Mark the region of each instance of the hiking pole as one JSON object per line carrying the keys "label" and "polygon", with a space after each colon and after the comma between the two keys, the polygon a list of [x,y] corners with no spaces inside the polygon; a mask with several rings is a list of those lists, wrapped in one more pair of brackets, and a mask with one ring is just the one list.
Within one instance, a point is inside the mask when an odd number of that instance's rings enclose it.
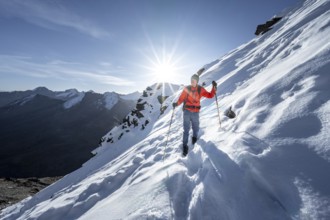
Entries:
{"label": "hiking pole", "polygon": [[171,126],[174,114],[175,107],[174,109],[173,107],[172,115],[170,121],[169,129],[168,132],[166,141],[165,146],[163,157],[163,161],[164,163],[164,159],[167,145],[169,137],[170,131]]}
{"label": "hiking pole", "polygon": [[220,129],[221,127],[221,123],[220,114],[218,101],[217,96],[217,88],[215,87],[216,92],[215,97],[216,102],[217,106],[217,108],[219,119]]}

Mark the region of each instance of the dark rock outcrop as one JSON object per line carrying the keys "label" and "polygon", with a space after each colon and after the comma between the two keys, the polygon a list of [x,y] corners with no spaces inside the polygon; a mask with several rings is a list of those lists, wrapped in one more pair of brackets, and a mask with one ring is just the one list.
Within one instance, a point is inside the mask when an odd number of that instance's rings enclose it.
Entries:
{"label": "dark rock outcrop", "polygon": [[257,27],[256,32],[255,30],[255,35],[261,35],[272,29],[271,27],[280,20],[283,18],[281,17],[275,17],[273,18],[265,23],[266,24],[259,24]]}

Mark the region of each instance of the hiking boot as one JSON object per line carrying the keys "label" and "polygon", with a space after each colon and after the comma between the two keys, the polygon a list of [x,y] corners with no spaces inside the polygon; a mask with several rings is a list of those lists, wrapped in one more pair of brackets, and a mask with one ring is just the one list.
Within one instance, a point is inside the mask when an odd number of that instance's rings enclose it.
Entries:
{"label": "hiking boot", "polygon": [[192,144],[194,145],[197,141],[197,137],[192,137]]}
{"label": "hiking boot", "polygon": [[186,156],[188,153],[188,147],[189,146],[185,145],[183,147],[183,156]]}

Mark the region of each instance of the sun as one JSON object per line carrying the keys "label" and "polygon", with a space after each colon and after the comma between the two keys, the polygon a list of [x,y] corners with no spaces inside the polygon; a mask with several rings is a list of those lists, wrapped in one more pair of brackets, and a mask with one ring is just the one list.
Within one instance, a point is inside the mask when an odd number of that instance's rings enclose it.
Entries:
{"label": "sun", "polygon": [[177,73],[177,69],[178,69],[175,65],[175,64],[168,61],[163,61],[165,62],[161,62],[154,64],[155,65],[151,68],[153,73],[154,74],[157,81],[158,82],[162,82],[162,83],[166,82],[170,82],[173,81],[173,77],[175,77]]}
{"label": "sun", "polygon": [[177,84],[180,73],[180,72],[186,67],[182,65],[182,61],[185,54],[178,54],[177,51],[180,40],[179,38],[169,47],[166,43],[154,44],[146,32],[146,38],[150,46],[140,50],[145,60],[138,65],[144,68],[142,69],[148,70],[144,73],[148,78],[149,83],[170,83]]}
{"label": "sun", "polygon": [[152,80],[157,82],[158,83],[166,83],[175,82],[175,78],[177,78],[180,68],[179,64],[180,60],[175,55],[174,51],[169,52],[164,48],[160,51],[158,51],[153,47],[152,46],[153,56],[144,56],[147,58],[148,64],[144,67],[149,70],[149,74],[151,75]]}

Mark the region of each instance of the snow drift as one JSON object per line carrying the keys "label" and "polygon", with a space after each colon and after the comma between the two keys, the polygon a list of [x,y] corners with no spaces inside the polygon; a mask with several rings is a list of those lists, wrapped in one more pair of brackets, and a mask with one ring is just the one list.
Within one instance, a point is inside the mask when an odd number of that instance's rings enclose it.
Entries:
{"label": "snow drift", "polygon": [[[150,129],[131,131],[128,139],[121,139],[113,143],[104,142],[101,151],[81,168],[36,195],[6,209],[0,215],[1,219],[252,219],[330,219],[330,142],[329,137],[330,121],[330,80],[330,5],[329,0],[308,0],[290,12],[266,34],[247,43],[230,52],[220,59],[205,66],[206,71],[201,78],[201,82],[206,82],[206,89],[211,90],[211,80],[216,80],[219,86],[217,93],[221,112],[230,106],[236,111],[237,117],[231,120],[221,115],[222,127],[220,128],[214,99],[203,99],[200,115],[201,128],[198,142],[194,147],[190,146],[190,151],[186,159],[181,157],[182,125],[182,111],[176,108],[167,148],[165,145],[172,109],[168,108],[159,118],[155,119]],[[167,98],[164,105],[168,105],[179,97],[180,91]]]}

